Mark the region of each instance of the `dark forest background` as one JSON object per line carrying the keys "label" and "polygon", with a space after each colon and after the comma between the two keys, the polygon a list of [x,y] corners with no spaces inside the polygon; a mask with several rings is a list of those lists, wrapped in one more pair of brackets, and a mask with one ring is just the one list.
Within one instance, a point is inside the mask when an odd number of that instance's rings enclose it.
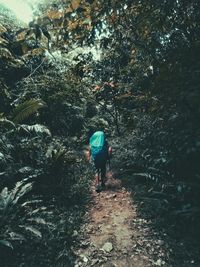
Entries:
{"label": "dark forest background", "polygon": [[[199,80],[200,16],[199,1],[171,0],[166,1],[146,0],[124,1],[108,0],[83,0],[56,1],[40,4],[35,12],[36,19],[27,25],[18,22],[12,13],[4,6],[0,4],[0,204],[0,251],[2,266],[73,266],[74,257],[73,246],[78,240],[77,234],[86,206],[90,198],[89,189],[93,174],[82,152],[87,144],[87,134],[90,129],[104,129],[114,149],[113,168],[116,177],[122,179],[123,184],[134,192],[139,189],[138,208],[142,214],[158,220],[160,227],[167,227],[172,235],[177,234],[179,238],[191,239],[198,243],[199,238],[200,202],[200,99]],[[141,208],[141,188],[146,200]],[[150,213],[152,198],[154,202],[154,214]]]}

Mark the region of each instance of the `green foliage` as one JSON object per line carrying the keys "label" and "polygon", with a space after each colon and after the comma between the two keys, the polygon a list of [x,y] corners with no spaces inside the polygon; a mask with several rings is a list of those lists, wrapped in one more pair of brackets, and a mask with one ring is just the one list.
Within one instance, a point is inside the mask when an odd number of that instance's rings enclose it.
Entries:
{"label": "green foliage", "polygon": [[22,182],[18,182],[13,190],[9,193],[8,194],[8,189],[6,188],[3,189],[0,195],[1,199],[1,213],[4,214],[7,212],[7,209],[13,209],[14,207],[22,197],[26,194],[31,190],[32,190],[32,185],[31,183],[27,183],[25,184]]}
{"label": "green foliage", "polygon": [[11,96],[9,92],[8,88],[2,80],[0,80],[0,105],[1,109],[0,107],[0,112],[4,112],[8,111],[9,107],[9,103],[11,99]]}
{"label": "green foliage", "polygon": [[[2,204],[13,194],[16,182],[25,179],[34,185],[27,201],[23,202],[26,195],[19,191],[26,185],[21,185],[9,205],[10,212],[5,214],[9,220],[2,224],[0,246],[18,250],[18,257],[15,265],[27,264],[31,267],[58,266],[64,264],[73,265],[73,258],[70,248],[74,226],[80,223],[80,206],[87,198],[89,190],[89,179],[92,175],[81,153],[80,143],[84,140],[88,128],[106,128],[113,133],[113,125],[124,136],[116,143],[115,168],[117,173],[121,175],[150,185],[166,198],[168,205],[165,211],[171,210],[173,216],[179,216],[184,223],[198,221],[199,215],[199,121],[200,114],[199,103],[199,15],[198,1],[155,1],[151,0],[137,1],[57,1],[53,0],[40,5],[37,22],[30,24],[30,29],[20,29],[15,38],[21,38],[26,44],[33,31],[37,40],[45,34],[49,42],[51,37],[51,55],[39,52],[44,45],[42,39],[38,42],[30,42],[28,47],[19,46],[24,53],[19,53],[16,48],[19,44],[10,32],[3,28],[1,35],[3,44],[0,71],[2,77],[0,85],[1,98],[0,103],[2,115],[0,121],[0,188],[9,187],[3,191]],[[101,60],[97,61],[92,60],[92,56],[76,55],[72,60],[68,58],[78,45],[83,46],[97,44],[97,50],[102,53]],[[33,254],[28,242],[16,248],[10,237],[15,232],[31,241],[37,240]],[[46,202],[39,202],[38,195]],[[16,108],[12,114],[13,106],[17,102]],[[49,227],[50,233],[46,230],[45,225]],[[21,61],[20,54],[25,54]],[[9,229],[14,229],[10,236]],[[12,203],[17,200],[14,208]],[[45,109],[38,110],[46,105]],[[27,36],[19,36],[27,33]],[[42,253],[46,255],[45,260]]]}
{"label": "green foliage", "polygon": [[12,129],[16,128],[15,122],[14,124],[12,121],[5,118],[0,118],[0,123],[2,128],[4,128],[4,130],[7,129]]}
{"label": "green foliage", "polygon": [[40,109],[44,107],[45,107],[46,104],[42,101],[38,99],[30,99],[32,100],[28,100],[18,105],[15,109],[12,116],[14,124],[15,123],[20,123],[22,122],[30,116],[35,113]]}
{"label": "green foliage", "polygon": [[[24,208],[26,207],[25,197],[29,194],[32,189],[33,185],[32,183],[28,183],[23,181],[17,183],[13,189],[9,191],[7,187],[2,190],[0,194],[0,222],[1,220],[0,227],[0,247],[1,253],[6,253],[2,255],[5,261],[4,264],[10,260],[5,257],[11,255],[10,249],[14,251],[14,244],[16,241],[20,243],[25,240],[29,239],[28,231],[31,232],[32,236],[37,237],[35,238],[41,237],[40,231],[32,225],[28,225],[28,219],[34,214]],[[25,231],[21,230],[24,229]]]}
{"label": "green foliage", "polygon": [[32,133],[41,134],[45,134],[49,136],[51,136],[51,133],[48,128],[43,125],[38,124],[32,125],[23,125],[25,124],[21,125],[18,128],[18,130],[22,131],[20,130],[22,130],[29,133],[34,132]]}

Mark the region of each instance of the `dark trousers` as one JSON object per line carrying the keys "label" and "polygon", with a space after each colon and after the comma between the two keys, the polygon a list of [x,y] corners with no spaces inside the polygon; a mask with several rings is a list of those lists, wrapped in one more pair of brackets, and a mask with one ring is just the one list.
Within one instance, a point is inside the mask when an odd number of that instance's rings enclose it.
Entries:
{"label": "dark trousers", "polygon": [[95,175],[99,176],[98,177],[98,181],[99,183],[100,173],[101,175],[101,182],[103,183],[105,182],[106,172],[106,165],[107,159],[106,157],[102,157],[102,155],[99,155],[101,156],[95,158],[94,162],[95,170]]}

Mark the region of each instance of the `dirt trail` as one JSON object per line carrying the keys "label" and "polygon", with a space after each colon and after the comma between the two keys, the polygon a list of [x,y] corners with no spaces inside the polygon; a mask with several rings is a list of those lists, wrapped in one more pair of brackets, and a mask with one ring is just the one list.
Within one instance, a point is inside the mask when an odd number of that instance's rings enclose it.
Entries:
{"label": "dirt trail", "polygon": [[81,266],[122,267],[138,267],[159,266],[163,266],[164,262],[156,262],[152,260],[146,250],[140,249],[142,245],[140,240],[141,234],[142,235],[142,241],[146,232],[148,232],[148,228],[143,221],[142,223],[145,229],[142,229],[142,234],[140,229],[135,224],[141,224],[141,219],[137,218],[136,207],[132,201],[130,194],[126,189],[121,186],[120,181],[113,178],[110,172],[105,190],[98,194],[93,187],[93,194],[89,212],[86,214],[85,223],[81,231],[81,240],[78,248],[76,252],[77,259],[75,267]]}

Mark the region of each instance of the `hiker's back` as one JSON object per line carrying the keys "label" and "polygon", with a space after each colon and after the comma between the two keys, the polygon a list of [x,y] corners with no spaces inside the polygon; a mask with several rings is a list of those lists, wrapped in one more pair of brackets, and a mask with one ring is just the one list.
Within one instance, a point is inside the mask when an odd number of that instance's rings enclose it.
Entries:
{"label": "hiker's back", "polygon": [[105,135],[103,131],[97,131],[90,137],[90,141],[89,142],[91,151],[91,155],[94,161],[96,168],[101,168],[104,163],[105,165],[108,157],[108,145],[106,140]]}

